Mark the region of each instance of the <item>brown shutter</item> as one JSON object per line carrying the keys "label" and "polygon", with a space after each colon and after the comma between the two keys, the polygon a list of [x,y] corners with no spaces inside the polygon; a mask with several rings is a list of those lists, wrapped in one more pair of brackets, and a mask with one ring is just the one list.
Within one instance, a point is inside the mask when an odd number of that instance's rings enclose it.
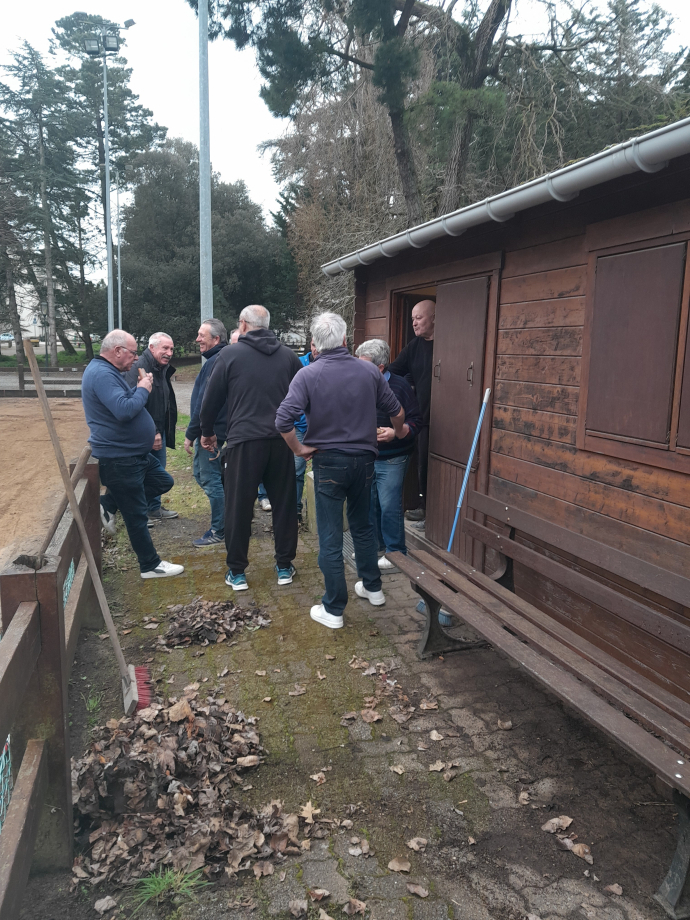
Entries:
{"label": "brown shutter", "polygon": [[594,297],[586,426],[588,432],[667,446],[669,439],[672,399],[686,244],[682,243],[657,248],[598,258]]}

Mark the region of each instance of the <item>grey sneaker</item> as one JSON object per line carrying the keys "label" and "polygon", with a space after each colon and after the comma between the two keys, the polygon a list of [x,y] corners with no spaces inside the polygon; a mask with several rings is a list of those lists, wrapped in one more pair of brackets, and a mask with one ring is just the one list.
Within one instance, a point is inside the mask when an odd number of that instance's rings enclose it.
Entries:
{"label": "grey sneaker", "polygon": [[148,517],[154,520],[162,520],[178,518],[180,514],[176,511],[164,508],[160,508],[157,512],[149,512]]}
{"label": "grey sneaker", "polygon": [[100,515],[103,529],[110,535],[116,535],[116,529],[115,516],[106,511],[102,504],[100,506]]}
{"label": "grey sneaker", "polygon": [[266,498],[260,500],[259,504],[261,509],[265,512],[272,512],[272,507],[270,501]]}
{"label": "grey sneaker", "polygon": [[158,565],[155,569],[141,573],[141,579],[163,578],[175,576],[181,574],[184,570],[184,566],[177,564],[173,564],[166,561],[160,561]]}
{"label": "grey sneaker", "polygon": [[425,509],[421,508],[416,509],[405,512],[405,519],[411,522],[416,521],[424,520],[425,516]]}

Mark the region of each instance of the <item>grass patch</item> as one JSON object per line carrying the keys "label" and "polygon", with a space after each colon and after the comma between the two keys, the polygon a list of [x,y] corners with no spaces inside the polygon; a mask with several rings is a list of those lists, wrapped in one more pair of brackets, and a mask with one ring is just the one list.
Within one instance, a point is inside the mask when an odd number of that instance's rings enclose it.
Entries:
{"label": "grass patch", "polygon": [[[62,351],[58,352],[58,366],[64,366],[66,367],[87,364],[87,359],[85,350],[78,350],[75,356]],[[17,363],[16,359],[16,355],[0,354],[0,366],[9,366],[16,367]],[[40,347],[34,349],[39,367],[45,367],[45,350]],[[100,343],[93,343],[94,354],[98,355],[100,348]],[[28,371],[28,366],[25,361],[25,367]]]}
{"label": "grass patch", "polygon": [[134,910],[135,914],[148,905],[153,904],[159,906],[164,903],[178,903],[197,899],[196,895],[203,889],[212,884],[203,878],[202,868],[190,873],[169,869],[165,870],[161,869],[158,872],[140,879],[136,884],[133,896]]}
{"label": "grass patch", "polygon": [[88,696],[82,693],[81,696],[84,702],[87,714],[88,727],[91,728],[98,724],[100,712],[105,694],[103,691],[91,691]]}

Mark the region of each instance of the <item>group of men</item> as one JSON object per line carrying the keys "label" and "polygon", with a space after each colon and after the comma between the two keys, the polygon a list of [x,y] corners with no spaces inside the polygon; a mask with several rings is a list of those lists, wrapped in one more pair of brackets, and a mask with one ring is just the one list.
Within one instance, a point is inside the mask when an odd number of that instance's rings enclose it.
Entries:
{"label": "group of men", "polygon": [[[245,308],[231,337],[217,318],[202,322],[197,339],[205,361],[194,385],[184,447],[194,458],[194,476],[210,500],[212,525],[194,544],[201,547],[224,541],[227,553],[226,584],[235,591],[245,590],[254,501],[263,494],[272,509],[277,581],[281,585],[292,583],[306,462],[312,460],[320,565],[326,586],[321,603],[311,608],[311,619],[333,629],[341,628],[348,598],[343,563],[343,503],[347,513],[358,575],[355,593],[377,607],[385,602],[380,574],[393,566],[386,553],[406,552],[402,496],[406,470],[417,442],[421,499],[425,500],[434,316],[434,302],[425,300],[413,309],[415,337],[391,365],[388,343],[377,339],[365,341],[352,357],[347,346],[347,326],[340,315],[319,313],[311,323],[312,350],[300,359],[271,332],[269,311],[257,304]],[[138,361],[135,338],[117,329],[103,339],[100,357],[91,362],[84,374],[82,390],[93,455],[99,459],[101,478],[108,491],[102,500],[102,521],[109,529],[120,510],[144,579],[181,574],[184,567],[160,560],[148,529],[153,522],[177,513],[161,507],[159,497],[174,485],[165,468],[166,446],[173,447],[177,411],[170,381],[173,343],[169,336],[157,332]],[[424,506],[415,516],[423,524]]]}

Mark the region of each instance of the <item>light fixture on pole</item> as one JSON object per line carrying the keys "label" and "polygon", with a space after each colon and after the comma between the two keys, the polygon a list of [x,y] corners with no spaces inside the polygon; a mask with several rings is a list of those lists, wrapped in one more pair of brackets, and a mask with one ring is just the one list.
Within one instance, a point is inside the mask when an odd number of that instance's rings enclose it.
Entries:
{"label": "light fixture on pole", "polygon": [[[102,56],[103,64],[104,145],[105,159],[105,217],[107,258],[108,292],[107,300],[108,308],[108,331],[114,330],[113,264],[111,219],[110,206],[110,162],[108,108],[107,81],[107,54],[112,53],[116,54],[119,50],[119,37],[108,32],[104,25],[99,36],[91,36],[84,39],[84,50],[91,56]],[[127,30],[136,23],[130,19],[124,25]]]}

